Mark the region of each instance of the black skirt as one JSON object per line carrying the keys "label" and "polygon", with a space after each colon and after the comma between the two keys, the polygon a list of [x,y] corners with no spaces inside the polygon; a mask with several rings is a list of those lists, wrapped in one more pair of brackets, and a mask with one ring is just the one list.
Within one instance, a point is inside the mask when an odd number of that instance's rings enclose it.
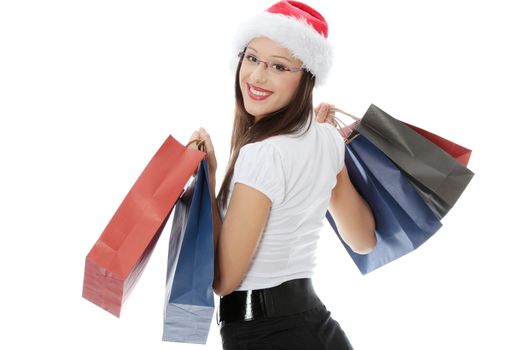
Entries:
{"label": "black skirt", "polygon": [[353,349],[345,333],[341,328],[338,322],[333,319],[330,313],[315,293],[310,279],[296,279],[284,283],[276,287],[249,291],[236,291],[220,299],[220,331],[223,349],[230,350],[245,349],[249,350],[270,349],[302,350],[317,349],[351,350]]}

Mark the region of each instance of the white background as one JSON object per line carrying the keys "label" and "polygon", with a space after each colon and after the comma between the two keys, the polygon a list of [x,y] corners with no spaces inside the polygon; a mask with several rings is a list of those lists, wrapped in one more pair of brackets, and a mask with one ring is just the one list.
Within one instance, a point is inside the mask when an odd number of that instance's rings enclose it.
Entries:
{"label": "white background", "polygon": [[[193,131],[202,126],[211,134],[218,158],[218,179],[222,180],[227,161],[233,116],[234,92],[231,41],[238,21],[267,9],[273,1],[0,1],[0,279],[0,349],[26,348],[35,346],[76,348],[221,349],[218,328],[213,320],[207,346],[161,342],[168,233],[162,235],[143,274],[126,304],[119,320],[81,297],[85,256],[153,154],[169,134],[185,145]],[[308,2],[325,16],[330,26],[329,38],[335,49],[335,61],[327,85],[315,90],[314,103],[326,101],[361,117],[372,102],[391,115],[434,132],[474,150],[469,167],[477,174],[443,223],[443,228],[419,249],[363,277],[326,223],[322,232],[315,280],[316,289],[357,350],[394,349],[525,349],[525,341],[518,335],[525,327],[522,201],[522,129],[525,71],[523,11],[518,9],[518,1],[326,1]]]}

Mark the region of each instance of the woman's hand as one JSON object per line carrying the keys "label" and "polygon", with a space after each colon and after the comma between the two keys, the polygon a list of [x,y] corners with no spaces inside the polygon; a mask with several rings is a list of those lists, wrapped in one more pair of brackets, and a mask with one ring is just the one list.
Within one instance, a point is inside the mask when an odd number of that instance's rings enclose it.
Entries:
{"label": "woman's hand", "polygon": [[335,109],[334,111],[335,106],[332,104],[325,103],[321,103],[313,110],[316,114],[316,118],[317,122],[322,123],[326,122],[331,124],[336,127],[337,125],[335,119]]}
{"label": "woman's hand", "polygon": [[[217,167],[217,163],[215,155],[214,148],[212,143],[211,138],[204,128],[201,127],[200,129],[192,133],[189,142],[196,139],[200,140],[204,140],[204,143],[206,155],[205,159],[207,161],[210,178],[211,177],[215,178]],[[187,147],[191,148],[198,149],[197,143],[193,143]]]}

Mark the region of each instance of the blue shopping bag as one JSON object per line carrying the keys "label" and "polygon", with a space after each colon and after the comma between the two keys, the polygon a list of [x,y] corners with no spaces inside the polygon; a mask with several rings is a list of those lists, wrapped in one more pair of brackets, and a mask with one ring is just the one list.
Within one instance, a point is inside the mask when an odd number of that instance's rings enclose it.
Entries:
{"label": "blue shopping bag", "polygon": [[334,220],[328,210],[326,216],[333,229],[362,274],[368,273],[412,251],[426,241],[441,227],[441,223],[433,212],[419,195],[403,173],[376,147],[362,135],[357,135],[346,145],[345,164],[351,180],[356,189],[370,206],[375,218],[377,244],[369,254],[360,254],[353,252],[349,246],[343,241],[338,231]]}
{"label": "blue shopping bag", "polygon": [[169,244],[166,294],[164,316],[163,341],[167,341],[202,344],[206,343],[214,313],[214,296],[212,286],[214,275],[214,260],[213,229],[208,169],[207,161],[203,159],[200,164],[195,177],[186,190],[181,196],[175,207]]}

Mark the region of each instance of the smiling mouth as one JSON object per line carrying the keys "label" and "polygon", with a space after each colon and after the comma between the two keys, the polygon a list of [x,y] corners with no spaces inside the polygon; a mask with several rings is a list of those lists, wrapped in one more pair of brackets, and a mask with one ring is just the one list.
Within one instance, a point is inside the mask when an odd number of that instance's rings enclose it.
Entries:
{"label": "smiling mouth", "polygon": [[274,92],[266,91],[262,91],[258,89],[257,89],[250,84],[247,83],[248,90],[250,97],[254,98],[252,99],[260,100],[264,99],[271,95]]}

